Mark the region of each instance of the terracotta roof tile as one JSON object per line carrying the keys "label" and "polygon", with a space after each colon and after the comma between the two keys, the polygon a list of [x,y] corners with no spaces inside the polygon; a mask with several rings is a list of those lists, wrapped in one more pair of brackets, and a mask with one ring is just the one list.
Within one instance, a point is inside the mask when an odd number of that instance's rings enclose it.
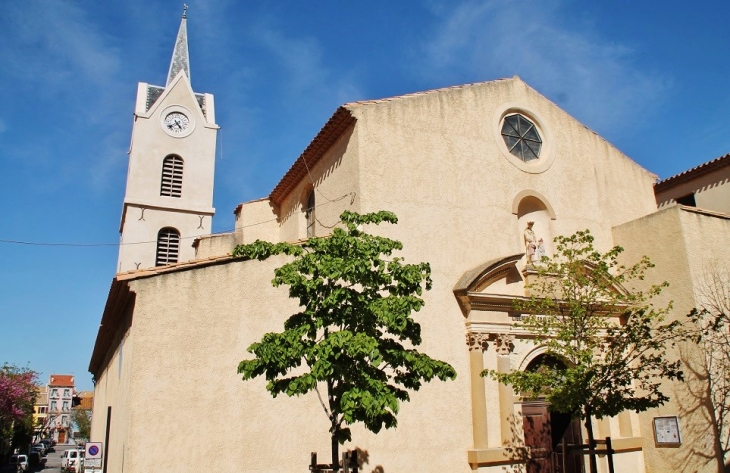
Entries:
{"label": "terracotta roof tile", "polygon": [[60,387],[74,386],[74,375],[64,375],[52,374],[49,379],[49,386],[62,386]]}
{"label": "terracotta roof tile", "polygon": [[727,166],[730,166],[730,154],[726,154],[726,155],[719,157],[695,167],[678,174],[665,179],[659,182],[655,183],[654,187],[655,193],[664,191],[675,186]]}

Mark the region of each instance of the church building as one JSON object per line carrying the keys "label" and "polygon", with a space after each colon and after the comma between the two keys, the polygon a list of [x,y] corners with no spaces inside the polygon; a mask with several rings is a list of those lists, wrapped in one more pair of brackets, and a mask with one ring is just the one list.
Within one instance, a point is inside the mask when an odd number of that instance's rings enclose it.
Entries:
{"label": "church building", "polygon": [[[330,445],[329,423],[315,395],[271,398],[262,378],[244,382],[235,371],[240,360],[250,357],[246,349],[268,332],[281,331],[285,319],[299,309],[284,287],[271,287],[274,270],[288,260],[283,256],[257,261],[231,257],[234,246],[259,240],[294,242],[330,233],[344,209],[364,213],[388,209],[397,215],[400,223],[365,229],[404,242],[400,255],[409,263],[430,262],[434,288],[424,293],[425,307],[413,317],[422,325],[422,351],[455,367],[455,381],[427,383],[399,408],[398,427],[375,435],[356,424],[344,450],[360,450],[364,473],[422,472],[587,471],[580,461],[557,464],[562,437],[585,438],[580,426],[549,412],[545,403],[527,400],[479,373],[487,368],[502,372],[527,369],[545,355],[515,324],[512,300],[526,296],[525,283],[533,274],[523,238],[528,225],[549,257],[554,237],[590,228],[600,252],[621,244],[630,263],[647,254],[656,265],[647,283],[671,283],[656,304],[674,301],[673,318],[682,319],[699,302],[699,276],[709,260],[730,261],[730,216],[722,210],[682,205],[673,196],[658,209],[655,176],[517,77],[340,105],[267,196],[236,207],[234,232],[211,236],[216,129],[213,95],[195,93],[191,87],[185,16],[183,17],[165,87],[139,84],[122,218],[118,274],[112,281],[89,367],[95,381],[92,441],[105,442],[106,473],[155,471],[278,472],[306,471],[312,451],[327,459]],[[669,403],[641,414],[625,412],[613,418],[593,421],[597,438],[612,438],[616,472],[717,471],[715,446],[704,409],[688,388],[700,382],[689,373],[686,383],[665,383]],[[525,418],[537,419],[548,430],[541,440],[525,433]],[[664,443],[656,427],[665,425],[678,440]],[[552,460],[538,466],[528,459],[540,455]],[[671,354],[690,364],[694,361],[681,350]],[[599,471],[608,471],[606,458],[599,458]]]}

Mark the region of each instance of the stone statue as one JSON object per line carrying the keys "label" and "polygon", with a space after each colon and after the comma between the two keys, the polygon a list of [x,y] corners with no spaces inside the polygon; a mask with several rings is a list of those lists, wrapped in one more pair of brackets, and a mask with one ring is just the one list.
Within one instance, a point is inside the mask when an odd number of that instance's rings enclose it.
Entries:
{"label": "stone statue", "polygon": [[536,236],[533,230],[534,221],[528,221],[527,226],[523,234],[524,238],[525,247],[526,255],[526,264],[531,265],[537,260],[536,256],[538,245],[538,241]]}
{"label": "stone statue", "polygon": [[543,239],[539,238],[535,255],[535,261],[539,262],[543,259],[542,258],[546,253]]}

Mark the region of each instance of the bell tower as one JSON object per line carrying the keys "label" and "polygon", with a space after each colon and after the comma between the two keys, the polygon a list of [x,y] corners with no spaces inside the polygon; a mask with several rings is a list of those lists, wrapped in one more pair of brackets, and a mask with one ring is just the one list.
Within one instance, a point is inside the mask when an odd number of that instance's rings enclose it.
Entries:
{"label": "bell tower", "polygon": [[117,272],[149,268],[193,259],[196,254],[192,245],[195,237],[211,234],[212,218],[216,210],[212,208],[216,142],[218,126],[215,122],[214,98],[212,94],[194,92],[191,85],[185,6],[174,48],[165,86],[156,86],[145,83],[138,84],[126,188],[120,227],[120,245]]}

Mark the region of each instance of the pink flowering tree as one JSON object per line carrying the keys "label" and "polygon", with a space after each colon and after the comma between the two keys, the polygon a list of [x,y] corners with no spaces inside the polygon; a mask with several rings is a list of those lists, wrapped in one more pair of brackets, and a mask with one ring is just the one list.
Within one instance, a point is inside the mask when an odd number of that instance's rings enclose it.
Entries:
{"label": "pink flowering tree", "polygon": [[18,439],[32,434],[32,416],[36,393],[36,384],[38,377],[36,372],[27,368],[21,368],[7,363],[0,368],[0,449],[5,450],[10,446],[12,438]]}

